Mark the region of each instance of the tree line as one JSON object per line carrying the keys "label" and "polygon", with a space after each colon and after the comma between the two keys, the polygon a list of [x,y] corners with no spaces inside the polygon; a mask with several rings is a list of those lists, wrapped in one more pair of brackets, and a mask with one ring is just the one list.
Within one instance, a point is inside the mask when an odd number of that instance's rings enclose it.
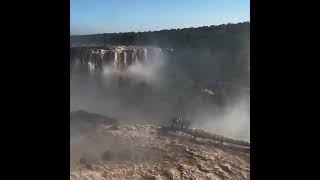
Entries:
{"label": "tree line", "polygon": [[225,49],[230,49],[235,48],[240,45],[244,41],[250,39],[250,22],[241,22],[243,23],[231,24],[224,24],[220,25],[204,26],[196,28],[191,27],[189,28],[176,29],[142,32],[109,33],[86,35],[77,35],[71,36],[70,41],[71,44],[96,44],[119,45],[147,45],[163,47],[176,48],[208,48],[217,50],[222,48]]}

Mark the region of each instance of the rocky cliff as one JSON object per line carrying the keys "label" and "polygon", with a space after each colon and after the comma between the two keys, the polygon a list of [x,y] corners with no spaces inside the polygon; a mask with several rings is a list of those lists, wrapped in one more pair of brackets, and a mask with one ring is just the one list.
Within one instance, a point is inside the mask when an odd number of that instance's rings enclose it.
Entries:
{"label": "rocky cliff", "polygon": [[70,48],[70,64],[73,71],[80,71],[78,70],[86,71],[90,73],[104,72],[104,71],[112,69],[114,71],[124,71],[130,66],[136,64],[145,64],[159,59],[163,56],[167,55],[170,50],[166,49],[159,48],[153,47],[137,47],[115,46],[108,47],[74,47]]}

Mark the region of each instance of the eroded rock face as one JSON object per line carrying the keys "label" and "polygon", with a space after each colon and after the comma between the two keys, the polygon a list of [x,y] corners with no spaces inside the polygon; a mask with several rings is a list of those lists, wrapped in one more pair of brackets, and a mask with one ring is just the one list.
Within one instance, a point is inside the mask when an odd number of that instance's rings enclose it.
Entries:
{"label": "eroded rock face", "polygon": [[83,133],[87,133],[93,131],[99,126],[103,125],[107,126],[111,126],[117,124],[118,124],[118,120],[98,114],[94,113],[90,113],[82,110],[77,110],[79,111],[70,112],[70,131],[71,135],[75,135]]}
{"label": "eroded rock face", "polygon": [[113,118],[107,117],[99,114],[87,112],[83,110],[77,110],[79,111],[74,111],[70,113],[70,120],[71,122],[75,121],[79,122],[80,121],[87,121],[93,123],[98,122],[96,123],[108,125],[112,125],[118,122],[117,121],[117,120]]}
{"label": "eroded rock face", "polygon": [[92,74],[103,72],[111,69],[115,71],[125,71],[129,66],[140,63],[143,64],[150,62],[155,61],[161,58],[170,52],[172,52],[168,50],[154,47],[123,47],[72,47],[70,50],[70,62],[72,71],[86,71]]}

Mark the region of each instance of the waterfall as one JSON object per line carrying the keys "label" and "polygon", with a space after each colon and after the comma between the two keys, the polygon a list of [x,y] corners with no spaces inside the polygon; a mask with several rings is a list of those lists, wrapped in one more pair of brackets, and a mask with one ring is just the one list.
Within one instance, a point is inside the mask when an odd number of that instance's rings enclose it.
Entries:
{"label": "waterfall", "polygon": [[72,70],[79,69],[84,65],[85,65],[90,73],[91,74],[108,71],[114,71],[118,72],[125,71],[132,65],[137,64],[148,64],[152,62],[152,61],[161,60],[161,57],[164,53],[162,49],[155,47],[156,48],[148,47],[149,48],[141,47],[107,47],[101,48],[98,47],[94,48],[88,48],[87,51],[83,51],[78,54],[72,54],[70,61],[71,67]]}

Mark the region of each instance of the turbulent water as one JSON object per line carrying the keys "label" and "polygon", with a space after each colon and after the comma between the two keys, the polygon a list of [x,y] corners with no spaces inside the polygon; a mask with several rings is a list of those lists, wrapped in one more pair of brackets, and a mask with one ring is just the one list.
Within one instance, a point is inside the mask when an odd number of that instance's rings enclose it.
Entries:
{"label": "turbulent water", "polygon": [[[88,124],[96,124],[96,118],[90,117],[91,121],[87,121],[80,127],[75,125],[71,137],[71,162],[70,179],[74,180],[93,179],[177,179],[250,179],[250,153],[248,152],[215,142],[200,138],[193,137],[187,134],[179,132],[163,133],[160,128],[149,125],[121,125],[117,128],[113,128],[114,121],[108,120],[103,124],[93,127]],[[74,132],[81,129],[80,135]],[[79,123],[85,120],[78,119]]]}
{"label": "turbulent water", "polygon": [[[195,128],[237,139],[249,140],[250,102],[250,88],[248,88],[247,83],[228,81],[221,77],[230,73],[215,61],[223,61],[212,56],[208,56],[204,51],[198,50],[193,52],[186,50],[188,54],[197,54],[188,58],[183,57],[184,52],[167,48],[128,46],[99,46],[71,47],[70,52],[71,77],[70,82],[70,105],[72,113],[70,119],[71,130],[70,137],[70,160],[71,164],[70,179],[168,179],[250,179],[250,152],[241,150],[180,132],[164,134],[159,131],[159,127],[168,125],[172,117],[181,116],[191,122],[190,128]],[[240,73],[240,80],[247,77]],[[210,61],[207,68],[201,67]],[[195,132],[190,129],[186,132]],[[212,74],[209,70],[214,70]]]}

